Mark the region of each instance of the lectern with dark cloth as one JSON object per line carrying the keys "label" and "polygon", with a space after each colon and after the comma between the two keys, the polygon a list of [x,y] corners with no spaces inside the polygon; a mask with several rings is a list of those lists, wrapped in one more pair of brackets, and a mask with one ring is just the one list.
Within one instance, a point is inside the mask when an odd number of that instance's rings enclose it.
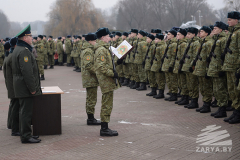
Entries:
{"label": "lectern with dark cloth", "polygon": [[62,133],[61,120],[61,96],[64,92],[58,87],[56,86],[52,86],[54,87],[43,87],[42,90],[43,94],[39,96],[34,97],[33,118],[32,116],[33,131],[33,135],[57,135]]}

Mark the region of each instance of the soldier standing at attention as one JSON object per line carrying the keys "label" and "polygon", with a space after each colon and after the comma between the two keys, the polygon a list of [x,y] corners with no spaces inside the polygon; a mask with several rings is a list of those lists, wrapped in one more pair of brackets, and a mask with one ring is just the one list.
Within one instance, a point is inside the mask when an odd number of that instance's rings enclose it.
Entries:
{"label": "soldier standing at attention", "polygon": [[70,55],[73,48],[71,37],[72,36],[68,35],[66,40],[65,41],[65,52],[67,55],[67,66],[70,67],[71,65],[71,59]]}
{"label": "soldier standing at attention", "polygon": [[39,72],[41,76],[40,80],[45,80],[44,73],[44,63],[43,65],[44,61],[44,49],[45,51],[44,46],[42,39],[43,37],[42,35],[38,35],[37,41],[38,40],[36,47],[35,46],[38,56],[37,58],[36,58],[38,66]]}
{"label": "soldier standing at attention", "polygon": [[46,35],[43,35],[43,40],[42,41],[44,45],[44,58],[43,59],[44,69],[47,69],[48,63],[48,57],[49,53],[48,48],[48,43],[46,37]]}
{"label": "soldier standing at attention", "polygon": [[15,93],[15,97],[18,98],[20,106],[20,122],[21,130],[20,128],[21,140],[22,143],[38,143],[42,140],[36,138],[40,137],[31,135],[32,131],[31,126],[32,117],[33,103],[33,96],[42,95],[40,80],[39,79],[39,73],[36,61],[32,52],[32,41],[31,28],[29,24],[27,27],[17,34],[18,40],[17,45],[12,54],[12,64],[13,84],[13,88]]}
{"label": "soldier standing at attention", "polygon": [[48,50],[47,48],[48,52],[48,59],[50,66],[49,70],[50,69],[54,69],[54,61],[55,47],[56,49],[54,41],[51,39],[53,38],[50,34],[49,39],[47,45],[48,43]]}
{"label": "soldier standing at attention", "polygon": [[[200,113],[204,113],[211,112],[211,108],[210,107],[212,99],[213,94],[212,81],[210,77],[208,76],[207,75],[207,71],[206,66],[207,68],[207,62],[206,60],[209,55],[211,51],[212,45],[212,39],[210,35],[212,30],[208,27],[207,26],[203,26],[200,30],[200,37],[202,40],[201,44],[202,48],[200,48],[200,54],[196,56],[197,60],[198,61],[194,61],[193,64],[195,67],[193,74],[197,76],[198,76],[199,86],[200,91],[202,96],[203,96],[203,101],[204,103],[200,110],[199,109]],[[192,109],[194,107],[188,107],[188,109]]]}
{"label": "soldier standing at attention", "polygon": [[4,55],[4,51],[3,40],[0,44],[0,70],[2,70],[3,63]]}
{"label": "soldier standing at attention", "polygon": [[75,67],[73,68],[76,68],[72,71],[77,71],[79,69],[79,65],[78,62],[79,64],[80,53],[79,49],[80,45],[81,42],[82,44],[81,37],[82,36],[77,36],[77,41],[76,46],[77,44],[76,48],[77,46],[76,51],[76,56],[75,54],[76,57],[74,59]]}
{"label": "soldier standing at attention", "polygon": [[101,125],[100,136],[118,136],[118,132],[110,129],[108,128],[108,124],[110,121],[110,116],[112,111],[113,105],[113,91],[117,89],[119,85],[115,83],[114,79],[118,78],[118,73],[113,70],[112,57],[112,56],[109,50],[109,43],[110,39],[109,35],[110,33],[108,29],[109,28],[100,28],[96,33],[97,37],[99,40],[95,47],[96,51],[95,50],[94,63],[96,75],[101,89],[102,94],[101,117]]}
{"label": "soldier standing at attention", "polygon": [[[129,62],[129,57],[130,53],[124,58],[123,63],[123,67],[124,81],[122,84],[122,86],[126,86],[128,85],[130,80],[129,69],[129,65],[128,60]],[[130,42],[128,36],[129,35],[128,32],[123,32],[122,37],[122,41],[126,40],[128,43]]]}
{"label": "soldier standing at attention", "polygon": [[62,37],[58,37],[57,44],[57,48],[58,60],[59,66],[63,66],[63,57],[64,51],[62,41]]}
{"label": "soldier standing at attention", "polygon": [[168,49],[166,55],[165,55],[162,67],[162,71],[165,72],[166,79],[169,79],[167,80],[166,80],[168,84],[169,89],[170,97],[164,99],[167,101],[176,101],[177,99],[178,87],[177,83],[178,79],[177,78],[177,74],[174,74],[173,71],[174,64],[176,55],[177,39],[175,38],[177,34],[177,32],[173,29],[172,29],[168,32],[167,36],[168,40],[168,44],[167,45]]}
{"label": "soldier standing at attention", "polygon": [[81,62],[82,76],[82,80],[83,88],[86,88],[87,93],[86,102],[86,112],[88,116],[87,123],[87,125],[101,125],[101,122],[97,120],[94,118],[95,108],[97,101],[97,90],[99,85],[94,68],[94,46],[96,43],[97,36],[93,33],[90,33],[85,36],[86,42],[82,47],[82,52],[81,56],[82,60]]}
{"label": "soldier standing at attention", "polygon": [[240,13],[236,11],[231,11],[233,12],[229,12],[227,17],[228,19],[228,23],[229,27],[228,28],[230,33],[227,37],[227,42],[229,38],[230,36],[231,40],[228,46],[228,42],[225,47],[227,51],[228,52],[223,53],[221,57],[224,62],[222,68],[223,71],[225,71],[227,78],[227,84],[229,96],[232,101],[232,107],[236,110],[234,110],[232,115],[228,118],[224,119],[225,122],[229,122],[231,124],[240,123],[240,90],[238,90],[236,85],[235,84],[235,83],[237,79],[235,78],[239,78],[239,73],[237,72],[236,74],[236,71],[240,68],[240,64],[239,60],[240,56],[240,50],[239,52],[240,45],[239,41],[240,37],[240,22],[239,24],[240,17]]}

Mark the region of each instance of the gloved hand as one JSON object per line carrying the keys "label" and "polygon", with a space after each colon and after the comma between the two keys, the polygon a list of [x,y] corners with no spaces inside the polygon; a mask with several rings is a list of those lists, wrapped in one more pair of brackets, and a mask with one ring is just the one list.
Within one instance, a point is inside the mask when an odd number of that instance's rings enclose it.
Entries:
{"label": "gloved hand", "polygon": [[193,66],[196,66],[196,61],[193,61]]}
{"label": "gloved hand", "polygon": [[219,73],[219,77],[224,77],[225,76],[225,72],[221,71]]}
{"label": "gloved hand", "polygon": [[189,71],[192,73],[193,72],[193,68],[191,67],[190,66]]}
{"label": "gloved hand", "polygon": [[206,62],[210,63],[211,61],[210,57],[207,57]]}
{"label": "gloved hand", "polygon": [[173,72],[173,67],[169,67],[168,73],[169,72]]}
{"label": "gloved hand", "polygon": [[123,59],[118,59],[117,62],[118,66],[119,65],[123,63]]}
{"label": "gloved hand", "polygon": [[116,72],[114,72],[114,78],[118,78],[118,73]]}
{"label": "gloved hand", "polygon": [[206,79],[210,79],[210,78],[207,74],[206,72],[205,77]]}
{"label": "gloved hand", "polygon": [[184,64],[184,60],[182,58],[179,63],[182,64]]}

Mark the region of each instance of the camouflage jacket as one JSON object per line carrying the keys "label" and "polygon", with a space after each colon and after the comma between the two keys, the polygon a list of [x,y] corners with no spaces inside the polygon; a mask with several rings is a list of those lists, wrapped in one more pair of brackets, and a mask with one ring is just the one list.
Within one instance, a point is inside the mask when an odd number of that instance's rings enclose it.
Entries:
{"label": "camouflage jacket", "polygon": [[153,61],[153,64],[151,68],[151,71],[155,72],[159,72],[160,67],[162,62],[161,61],[162,57],[163,57],[166,47],[167,47],[165,42],[164,40],[155,44],[157,46]]}
{"label": "camouflage jacket", "polygon": [[41,61],[45,60],[44,59],[44,51],[45,51],[43,42],[41,39],[40,42],[39,40],[35,46],[35,48],[37,52],[37,56],[36,60]]}
{"label": "camouflage jacket", "polygon": [[46,55],[47,55],[48,51],[48,44],[47,40],[42,40],[43,46],[44,44],[44,49],[43,54]]}
{"label": "camouflage jacket", "polygon": [[66,54],[71,54],[72,49],[73,49],[71,40],[70,39],[66,39],[65,42],[65,50]]}
{"label": "camouflage jacket", "polygon": [[168,72],[170,66],[171,67],[175,67],[173,66],[174,64],[176,54],[177,40],[178,39],[174,38],[170,40],[169,39],[168,44],[170,43],[169,47],[168,45],[168,50],[162,66],[162,71],[167,72]]}
{"label": "camouflage jacket", "polygon": [[129,53],[131,55],[128,55],[128,63],[134,63],[134,59],[136,58],[133,57],[135,53],[134,53],[136,49],[137,44],[137,40],[138,38],[137,37],[133,37],[131,43],[132,46],[134,47],[132,51]]}
{"label": "camouflage jacket", "polygon": [[[189,69],[191,66],[192,68],[192,64],[197,54],[198,50],[200,46],[199,40],[200,41],[199,37],[195,36],[193,39],[193,40],[188,51],[187,56],[189,56],[189,58],[186,57],[182,68],[182,71],[186,72],[190,72]],[[190,43],[191,40],[187,41]]]}
{"label": "camouflage jacket", "polygon": [[[210,53],[212,45],[212,38],[209,36],[208,35],[205,39],[205,41],[203,45],[202,44],[202,49],[200,53],[200,58],[201,56],[202,60],[198,58],[193,74],[197,76],[205,76],[205,75],[207,71],[207,65],[206,67],[207,63],[206,60]],[[202,41],[201,43],[203,43]]]}
{"label": "camouflage jacket", "polygon": [[73,50],[71,51],[71,55],[70,56],[75,58],[78,57],[77,48],[78,42],[77,41],[73,43]]}
{"label": "camouflage jacket", "polygon": [[95,50],[94,62],[94,66],[96,74],[101,90],[102,93],[106,93],[117,89],[119,87],[117,86],[116,85],[113,77],[114,77],[113,69],[112,58],[111,54],[109,50],[109,44],[106,43],[100,40],[95,46],[96,52]]}
{"label": "camouflage jacket", "polygon": [[57,40],[57,51],[58,55],[61,54],[63,54],[64,53],[62,41],[61,40]]}
{"label": "camouflage jacket", "polygon": [[151,65],[153,61],[153,57],[155,53],[154,53],[156,48],[155,45],[154,41],[151,42],[153,43],[148,43],[147,45],[149,48],[149,52],[147,53],[147,51],[144,55],[144,58],[142,59],[145,59],[146,54],[148,54],[146,58],[145,65],[144,67],[146,71],[151,70]]}
{"label": "camouflage jacket", "polygon": [[178,46],[177,57],[176,55],[175,60],[176,58],[174,68],[173,70],[173,73],[178,73],[179,68],[180,64],[180,60],[182,59],[187,46],[187,40],[188,39],[184,38],[180,40]]}
{"label": "camouflage jacket", "polygon": [[219,71],[222,71],[222,64],[221,55],[223,52],[225,47],[226,39],[226,35],[225,31],[223,31],[219,34],[218,39],[218,41],[216,36],[214,40],[216,39],[217,40],[216,45],[214,52],[214,53],[216,56],[216,58],[213,57],[215,56],[212,56],[211,61],[209,65],[208,74],[208,76],[213,77],[219,77]]}
{"label": "camouflage jacket", "polygon": [[82,82],[83,88],[95,87],[99,85],[98,82],[94,68],[94,46],[91,44],[87,42],[82,46],[82,48],[81,60],[82,78]]}
{"label": "camouflage jacket", "polygon": [[[231,31],[234,29],[231,27],[229,27],[229,31],[232,32],[233,32],[231,39],[232,39],[230,44],[229,48],[232,52],[232,54],[228,53],[225,56],[225,58],[224,63],[222,67],[223,71],[235,71],[239,68],[240,68],[240,36],[240,23],[233,27],[235,27],[234,31]],[[228,34],[227,38],[226,36],[226,41],[227,41],[230,34]]]}
{"label": "camouflage jacket", "polygon": [[146,37],[141,37],[143,38],[139,39],[139,41],[137,45],[138,45],[137,52],[135,54],[134,64],[142,64],[143,61],[145,57],[146,52],[148,47],[147,46]]}
{"label": "camouflage jacket", "polygon": [[78,57],[81,57],[82,48],[84,44],[86,41],[85,40],[82,40],[78,41],[77,49],[77,53]]}
{"label": "camouflage jacket", "polygon": [[2,43],[0,43],[0,57],[1,59],[4,55],[4,47]]}
{"label": "camouflage jacket", "polygon": [[47,44],[48,44],[48,51],[49,55],[53,55],[55,52],[55,47],[56,49],[55,44],[53,40],[49,40]]}

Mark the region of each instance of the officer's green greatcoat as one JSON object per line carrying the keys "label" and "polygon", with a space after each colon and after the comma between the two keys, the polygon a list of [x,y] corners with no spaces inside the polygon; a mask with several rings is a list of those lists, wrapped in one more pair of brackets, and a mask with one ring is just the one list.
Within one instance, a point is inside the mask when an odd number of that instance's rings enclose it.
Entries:
{"label": "officer's green greatcoat", "polygon": [[36,46],[35,46],[37,53],[38,57],[36,58],[39,70],[39,73],[42,75],[44,75],[44,55],[45,57],[44,53],[45,54],[44,52],[46,51],[44,47],[43,41],[41,40],[39,41],[38,41]]}
{"label": "officer's green greatcoat", "polygon": [[55,44],[53,40],[49,40],[47,44],[49,46],[47,47],[48,53],[48,60],[50,65],[54,65],[54,61],[55,47],[56,49]]}
{"label": "officer's green greatcoat", "polygon": [[63,53],[64,55],[63,45],[61,40],[57,40],[57,50],[58,58],[58,62],[61,63],[63,62]]}
{"label": "officer's green greatcoat", "polygon": [[3,66],[4,52],[4,47],[2,43],[0,43],[0,66]]}
{"label": "officer's green greatcoat", "polygon": [[98,81],[94,68],[94,46],[91,44],[87,42],[83,44],[81,58],[82,59],[81,63],[82,80],[83,88],[86,88],[87,92],[86,103],[86,110],[87,114],[94,114],[95,112],[95,106],[97,102],[97,95]]}
{"label": "officer's green greatcoat", "polygon": [[68,64],[71,63],[71,59],[70,55],[72,50],[72,44],[71,40],[67,38],[65,41],[65,51],[67,55],[67,62]]}
{"label": "officer's green greatcoat", "polygon": [[178,78],[178,86],[181,91],[181,95],[189,95],[189,92],[187,88],[186,78],[186,74],[184,73],[180,73],[178,72],[180,64],[180,60],[182,59],[187,46],[187,40],[186,38],[182,38],[184,39],[179,40],[178,49],[176,58],[174,67],[173,72],[173,73],[177,74]]}
{"label": "officer's green greatcoat", "polygon": [[109,44],[101,40],[99,40],[99,41],[95,46],[96,52],[95,50],[94,62],[94,66],[96,74],[101,90],[102,94],[102,98],[101,115],[101,122],[110,122],[110,117],[113,106],[113,91],[117,89],[119,85],[117,87],[116,85],[113,77],[114,77],[113,69],[112,58],[111,54],[109,50]]}
{"label": "officer's green greatcoat", "polygon": [[161,65],[161,60],[163,57],[166,47],[167,47],[165,41],[163,40],[155,44],[157,46],[153,61],[153,64],[151,68],[151,71],[154,72],[156,78],[156,82],[158,87],[158,89],[163,90],[165,89],[165,76],[164,72],[159,72]]}
{"label": "officer's green greatcoat", "polygon": [[213,93],[212,86],[212,82],[211,78],[207,79],[206,80],[205,76],[207,72],[206,66],[207,64],[206,60],[210,53],[212,45],[212,38],[209,36],[207,36],[204,42],[200,42],[205,44],[202,45],[202,49],[200,55],[200,56],[202,59],[203,60],[198,59],[196,63],[196,65],[193,74],[197,76],[198,76],[199,86],[200,91],[203,97],[203,101],[206,102],[211,102],[212,100]]}
{"label": "officer's green greatcoat", "polygon": [[[19,98],[20,110],[20,122],[21,130],[20,128],[21,138],[22,142],[31,138],[32,129],[31,128],[32,113],[33,105],[33,96],[41,95],[42,93],[37,64],[33,54],[32,53],[28,48],[32,47],[25,42],[20,40],[19,39],[17,45],[12,54],[12,64],[13,82],[13,86],[16,98]],[[33,92],[37,92],[33,95],[31,93]],[[28,46],[26,47],[23,46]]]}
{"label": "officer's green greatcoat", "polygon": [[[235,73],[240,66],[240,39],[240,23],[234,26],[235,28],[233,31],[233,27],[229,27],[229,31],[233,33],[231,39],[232,39],[230,44],[229,48],[232,52],[232,54],[228,53],[226,54],[223,66],[222,65],[222,70],[225,71],[225,72],[227,76],[227,85],[228,89],[229,97],[232,101],[232,107],[238,110],[240,110],[240,92],[238,89],[237,91],[237,86],[235,86],[236,76],[235,78]],[[225,38],[228,39],[229,35]]]}
{"label": "officer's green greatcoat", "polygon": [[44,40],[42,40],[42,41],[44,45],[44,56],[43,63],[44,65],[48,65],[48,53],[49,55],[48,47],[48,43],[46,39]]}

